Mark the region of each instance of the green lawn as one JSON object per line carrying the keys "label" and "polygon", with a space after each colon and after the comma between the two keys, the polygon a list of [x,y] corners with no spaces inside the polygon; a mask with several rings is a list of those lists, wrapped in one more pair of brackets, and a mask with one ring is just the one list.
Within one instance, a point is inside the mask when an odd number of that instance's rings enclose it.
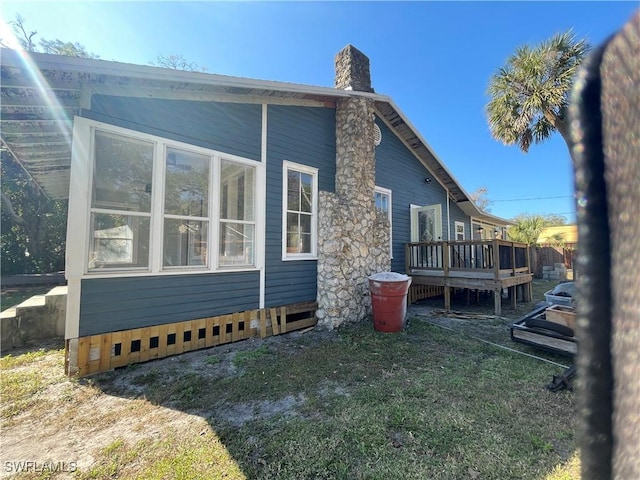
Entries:
{"label": "green lawn", "polygon": [[[42,429],[42,439],[58,425],[58,435],[80,435],[78,425],[88,425],[92,433],[81,438],[97,442],[90,452],[91,462],[80,466],[75,478],[161,479],[165,478],[334,479],[498,479],[562,480],[580,478],[577,452],[575,395],[569,391],[550,393],[545,387],[559,367],[478,341],[463,329],[452,332],[433,323],[430,316],[413,316],[404,333],[378,334],[368,321],[331,332],[298,333],[213,348],[93,376],[89,379],[70,381],[61,376],[62,352],[56,351],[2,358],[3,436]],[[536,351],[511,343],[503,319],[474,320],[474,337],[485,328],[493,341],[537,355]],[[127,428],[113,426],[126,420]]]}

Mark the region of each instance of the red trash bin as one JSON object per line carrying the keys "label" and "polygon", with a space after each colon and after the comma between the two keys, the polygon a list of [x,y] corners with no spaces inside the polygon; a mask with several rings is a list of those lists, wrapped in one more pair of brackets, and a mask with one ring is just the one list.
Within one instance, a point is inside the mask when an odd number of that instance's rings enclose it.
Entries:
{"label": "red trash bin", "polygon": [[381,272],[368,277],[372,301],[374,329],[381,332],[399,332],[404,329],[407,303],[407,294],[412,278],[406,275],[393,272]]}

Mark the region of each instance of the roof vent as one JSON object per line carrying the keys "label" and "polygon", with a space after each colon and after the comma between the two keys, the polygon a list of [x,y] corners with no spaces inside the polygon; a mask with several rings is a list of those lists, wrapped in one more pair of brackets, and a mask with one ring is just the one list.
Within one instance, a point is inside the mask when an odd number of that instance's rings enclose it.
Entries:
{"label": "roof vent", "polygon": [[375,146],[379,146],[381,142],[382,138],[382,134],[380,129],[378,125],[374,123],[374,144]]}

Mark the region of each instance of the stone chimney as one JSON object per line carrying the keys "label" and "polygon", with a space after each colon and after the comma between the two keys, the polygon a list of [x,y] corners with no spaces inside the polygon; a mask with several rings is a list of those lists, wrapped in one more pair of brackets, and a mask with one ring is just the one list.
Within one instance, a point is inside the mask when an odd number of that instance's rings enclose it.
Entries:
{"label": "stone chimney", "polygon": [[[365,319],[372,311],[367,277],[372,274],[390,269],[389,239],[390,235],[389,221],[376,210],[374,202],[375,181],[374,100],[360,95],[353,95],[336,101],[336,165],[335,192],[321,191],[319,195],[317,305],[318,328],[332,329],[346,322],[356,322]],[[348,90],[372,92],[367,57],[349,44],[336,57],[336,87]]]}
{"label": "stone chimney", "polygon": [[367,92],[375,92],[371,86],[370,67],[370,62],[367,56],[351,45],[349,44],[342,49],[335,57],[335,88],[340,89]]}

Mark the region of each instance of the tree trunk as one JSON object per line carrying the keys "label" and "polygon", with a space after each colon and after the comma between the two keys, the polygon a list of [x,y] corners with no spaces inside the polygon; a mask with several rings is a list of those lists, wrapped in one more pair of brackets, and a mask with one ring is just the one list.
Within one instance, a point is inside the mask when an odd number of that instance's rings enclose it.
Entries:
{"label": "tree trunk", "polygon": [[572,150],[572,142],[571,138],[569,125],[566,120],[566,116],[561,116],[557,115],[552,112],[544,112],[545,118],[553,125],[563,138],[571,156]]}

